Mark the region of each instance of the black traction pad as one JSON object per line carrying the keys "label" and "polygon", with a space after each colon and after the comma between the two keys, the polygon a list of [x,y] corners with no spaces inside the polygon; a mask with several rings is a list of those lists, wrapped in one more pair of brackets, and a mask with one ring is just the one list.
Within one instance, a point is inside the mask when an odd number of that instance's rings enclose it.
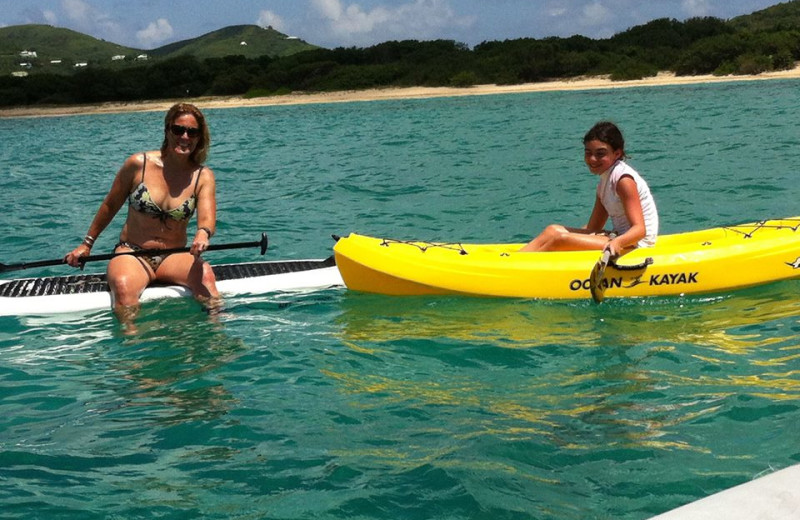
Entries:
{"label": "black traction pad", "polygon": [[[0,297],[24,297],[103,292],[109,291],[105,273],[102,274],[89,274],[20,279],[16,279],[0,284]],[[307,271],[336,266],[332,256],[323,260],[312,260],[278,261],[212,265],[217,281],[242,279]]]}

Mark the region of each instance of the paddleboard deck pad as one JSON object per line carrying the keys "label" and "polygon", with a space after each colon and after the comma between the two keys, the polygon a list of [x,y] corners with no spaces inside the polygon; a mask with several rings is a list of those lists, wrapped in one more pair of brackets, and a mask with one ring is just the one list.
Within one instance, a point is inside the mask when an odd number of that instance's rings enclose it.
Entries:
{"label": "paddleboard deck pad", "polygon": [[[80,312],[111,307],[111,298],[105,273],[6,280],[0,280],[0,316],[23,315],[41,315]],[[226,264],[212,266],[216,277],[218,290],[224,296],[289,291],[316,290],[344,285],[333,258],[323,259],[278,261]],[[183,286],[154,284],[145,289],[141,297],[142,302],[162,298],[191,296],[191,292]]]}

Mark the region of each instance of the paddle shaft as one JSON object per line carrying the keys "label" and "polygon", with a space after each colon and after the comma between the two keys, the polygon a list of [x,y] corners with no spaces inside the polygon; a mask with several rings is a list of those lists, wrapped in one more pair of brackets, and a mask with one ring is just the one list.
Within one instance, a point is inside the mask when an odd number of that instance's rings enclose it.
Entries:
{"label": "paddle shaft", "polygon": [[[188,252],[191,247],[181,247],[179,248],[155,249],[144,249],[135,251],[105,254],[81,257],[79,261],[83,264],[87,262],[109,260],[117,256],[125,255],[136,256],[161,255],[183,252]],[[260,246],[261,255],[265,255],[268,245],[267,233],[262,233],[260,241],[210,245],[205,251],[234,249]],[[66,264],[65,258],[46,260],[15,264],[4,264],[0,263],[0,272]]]}

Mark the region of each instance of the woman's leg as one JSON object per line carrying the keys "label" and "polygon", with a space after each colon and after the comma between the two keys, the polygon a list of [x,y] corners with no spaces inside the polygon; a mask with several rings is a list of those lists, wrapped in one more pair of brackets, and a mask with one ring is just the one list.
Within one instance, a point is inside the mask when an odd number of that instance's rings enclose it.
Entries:
{"label": "woman's leg", "polygon": [[[122,323],[128,323],[136,316],[139,306],[139,299],[143,291],[155,277],[153,271],[145,262],[134,256],[128,255],[119,255],[110,260],[107,269],[107,278],[112,297],[113,310]],[[114,250],[118,252],[131,251],[130,247],[120,246]]]}
{"label": "woman's leg", "polygon": [[217,307],[220,299],[213,270],[207,262],[188,253],[176,253],[166,257],[156,271],[156,280],[181,285],[190,289],[195,297],[210,309]]}

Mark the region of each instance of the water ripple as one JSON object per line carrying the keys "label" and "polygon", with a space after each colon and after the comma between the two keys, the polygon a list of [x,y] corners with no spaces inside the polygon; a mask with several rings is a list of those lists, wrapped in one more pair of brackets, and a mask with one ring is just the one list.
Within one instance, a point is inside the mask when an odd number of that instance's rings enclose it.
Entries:
{"label": "water ripple", "polygon": [[[265,518],[535,518],[539,519],[644,518],[800,460],[796,439],[800,385],[800,308],[795,281],[731,294],[686,298],[610,301],[603,304],[455,298],[384,298],[336,290],[230,298],[222,315],[212,320],[191,300],[143,304],[136,335],[125,334],[108,311],[59,319],[0,317],[0,464],[3,468],[2,509],[7,518]],[[795,82],[769,82],[285,107],[208,110],[213,142],[209,163],[218,175],[218,242],[246,241],[268,231],[271,258],[327,257],[333,244],[329,234],[355,231],[398,238],[488,242],[526,239],[552,221],[581,226],[589,216],[595,185],[582,160],[582,134],[598,119],[613,119],[625,130],[631,162],[647,178],[658,202],[665,233],[797,213],[798,188],[792,163],[799,91]],[[161,114],[147,113],[0,121],[0,142],[5,153],[3,263],[59,256],[83,235],[125,154],[159,145]],[[258,259],[252,250],[209,253],[215,263]],[[122,224],[119,217],[100,238],[97,251],[110,249]],[[58,267],[24,274],[69,273]]]}

